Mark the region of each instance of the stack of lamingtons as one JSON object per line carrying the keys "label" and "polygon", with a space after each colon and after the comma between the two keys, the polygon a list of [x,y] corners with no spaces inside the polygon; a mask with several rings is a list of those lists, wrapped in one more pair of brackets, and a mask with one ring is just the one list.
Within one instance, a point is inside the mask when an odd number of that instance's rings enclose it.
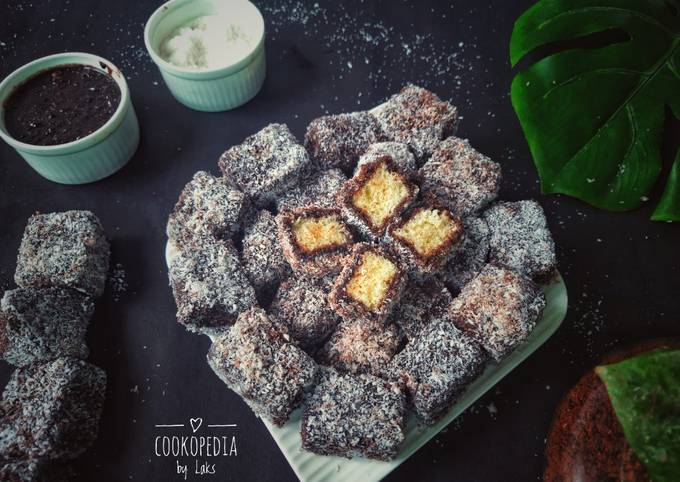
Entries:
{"label": "stack of lamingtons", "polygon": [[94,310],[94,300],[103,293],[108,269],[110,249],[100,222],[93,213],[86,211],[70,211],[62,213],[36,214],[30,218],[26,227],[18,255],[15,281],[19,287],[5,292],[0,305],[0,351],[3,359],[17,367],[5,388],[0,405],[0,480],[22,481],[67,480],[72,474],[67,462],[85,451],[95,440],[105,396],[106,376],[103,370],[84,361],[89,353],[85,338],[88,325]]}
{"label": "stack of lamingtons", "polygon": [[200,171],[184,189],[168,223],[170,281],[178,308],[177,320],[191,330],[210,334],[214,340],[207,359],[216,374],[261,416],[281,426],[300,402],[302,447],[314,453],[389,459],[397,455],[409,409],[428,425],[438,420],[488,362],[499,362],[527,338],[546,304],[538,284],[550,281],[556,273],[554,246],[542,208],[535,201],[495,202],[501,181],[501,167],[456,136],[457,109],[428,91],[411,84],[372,111],[326,116],[311,121],[302,146],[283,124],[271,124],[223,154],[219,161],[221,178]]}

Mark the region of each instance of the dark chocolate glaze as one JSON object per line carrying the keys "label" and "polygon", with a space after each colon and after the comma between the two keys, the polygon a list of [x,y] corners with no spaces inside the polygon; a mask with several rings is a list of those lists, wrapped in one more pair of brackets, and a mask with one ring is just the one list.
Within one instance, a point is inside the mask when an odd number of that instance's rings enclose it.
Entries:
{"label": "dark chocolate glaze", "polygon": [[111,76],[93,67],[81,65],[67,65],[53,68],[40,72],[19,85],[10,95],[5,103],[4,119],[8,133],[17,140],[31,145],[56,145],[71,142],[84,137],[97,130],[111,118],[121,101],[121,91]]}
{"label": "dark chocolate glaze", "polygon": [[[650,480],[645,468],[628,443],[610,401],[605,385],[593,369],[581,378],[565,397],[556,411],[546,445],[546,465],[544,475],[544,482],[599,482],[603,481],[638,482],[645,482]],[[637,345],[629,349],[613,353],[603,359],[602,364],[615,363],[649,350],[667,347],[679,348],[680,342],[667,340],[654,340]]]}

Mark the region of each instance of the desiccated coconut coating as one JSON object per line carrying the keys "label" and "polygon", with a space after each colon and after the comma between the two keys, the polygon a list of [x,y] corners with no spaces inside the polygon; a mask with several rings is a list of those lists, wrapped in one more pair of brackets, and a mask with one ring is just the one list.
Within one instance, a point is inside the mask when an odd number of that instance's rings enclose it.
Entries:
{"label": "desiccated coconut coating", "polygon": [[461,332],[449,321],[437,321],[426,326],[419,335],[408,343],[404,349],[395,356],[386,370],[386,375],[389,379],[401,382],[405,385],[416,413],[428,425],[434,424],[455,401],[468,384],[480,373],[484,365],[485,357],[481,347],[470,337]]}
{"label": "desiccated coconut coating", "polygon": [[463,220],[464,229],[462,242],[440,274],[442,279],[454,290],[459,291],[480,272],[486,263],[489,251],[489,230],[487,222],[482,217],[469,217]]}
{"label": "desiccated coconut coating", "polygon": [[526,339],[533,329],[546,304],[546,300],[542,291],[528,278],[516,272],[487,264],[475,278],[465,286],[449,307],[447,315],[458,327],[476,339],[495,360],[499,361]]}
{"label": "desiccated coconut coating", "polygon": [[349,172],[353,169],[359,158],[371,144],[382,141],[387,140],[376,118],[368,112],[355,112],[323,116],[315,119],[309,124],[305,136],[305,145],[315,163],[322,169],[339,168]]}
{"label": "desiccated coconut coating", "polygon": [[408,340],[418,337],[423,328],[443,314],[453,299],[447,288],[434,277],[424,281],[413,280],[408,283],[401,299],[390,316],[390,320],[399,326]]}
{"label": "desiccated coconut coating", "polygon": [[526,275],[539,283],[547,283],[554,277],[556,270],[556,263],[555,246],[542,208],[534,199],[514,202],[500,202],[492,206],[483,213],[484,217],[488,224],[490,235],[490,246],[489,259],[493,264],[512,269]]}
{"label": "desiccated coconut coating", "polygon": [[88,324],[94,310],[94,305],[91,298],[77,291],[58,287],[41,289],[16,289],[5,292],[1,302],[0,319],[0,350],[3,359],[16,366],[23,366],[38,362],[42,362],[65,356],[79,358],[86,358],[89,352],[85,339]]}
{"label": "desiccated coconut coating", "polygon": [[310,161],[306,151],[298,142],[285,124],[270,124],[257,133],[246,138],[242,144],[230,148],[219,158],[219,166],[225,177],[233,183],[243,192],[254,200],[258,206],[264,207],[269,203],[275,201],[277,196],[294,187],[309,168]]}
{"label": "desiccated coconut coating", "polygon": [[300,402],[304,392],[314,384],[317,372],[316,363],[302,350],[290,342],[290,337],[281,326],[273,324],[262,309],[255,308],[241,314],[232,328],[213,343],[207,355],[208,362],[214,371],[226,384],[246,401],[257,415],[264,417],[279,426],[283,425],[292,411]]}
{"label": "desiccated coconut coating", "polygon": [[331,366],[341,372],[347,372],[355,374],[370,374],[378,376],[383,372],[384,368],[396,353],[400,343],[400,337],[396,326],[392,324],[385,325],[359,320],[350,320],[342,322],[331,336],[317,355],[318,359],[322,364]]}
{"label": "desiccated coconut coating", "polygon": [[389,156],[383,156],[371,162],[365,163],[359,167],[353,177],[344,184],[337,194],[337,202],[340,206],[343,217],[365,237],[375,240],[383,236],[388,226],[392,222],[416,199],[419,190],[418,186],[394,164]]}
{"label": "desiccated coconut coating", "polygon": [[370,322],[384,322],[390,314],[394,306],[399,300],[407,280],[406,273],[399,264],[396,258],[383,247],[366,243],[357,243],[354,247],[341,272],[334,282],[329,298],[330,305],[339,315],[348,320],[358,319]]}
{"label": "desiccated coconut coating", "polygon": [[407,144],[412,150],[418,159],[422,160],[431,155],[440,141],[455,133],[458,122],[457,108],[448,102],[442,100],[435,94],[423,88],[409,84],[383,104],[379,105],[371,111],[377,118],[381,126],[390,140]]}
{"label": "desiccated coconut coating", "polygon": [[463,233],[463,224],[460,218],[456,217],[447,209],[434,204],[425,203],[404,214],[401,219],[389,226],[386,235],[386,240],[390,241],[397,255],[409,266],[411,273],[418,277],[426,277],[439,271],[454,254],[460,244]]}
{"label": "desiccated coconut coating", "polygon": [[73,459],[86,450],[96,438],[105,395],[106,377],[104,371],[83,361],[70,358],[60,358],[53,361],[16,369],[5,388],[0,406],[0,459]]}
{"label": "desiccated coconut coating", "polygon": [[497,197],[500,188],[501,178],[501,169],[500,165],[472,148],[467,140],[451,137],[442,142],[434,152],[431,158],[418,170],[421,178],[421,190],[423,194],[434,198],[447,207],[455,214],[461,217],[473,215]]}
{"label": "desiccated coconut coating", "polygon": [[238,254],[231,242],[205,238],[200,243],[188,238],[177,244],[170,241],[169,277],[177,307],[177,321],[193,331],[201,331],[225,326],[234,322],[239,314],[257,304],[254,289],[250,283],[238,258]]}
{"label": "desiccated coconut coating", "polygon": [[302,448],[320,455],[336,455],[350,458],[358,456],[381,460],[390,460],[396,456],[400,445],[404,439],[404,421],[406,410],[405,394],[398,385],[370,375],[340,374],[330,368],[322,371],[321,379],[311,394],[305,397],[301,421]]}
{"label": "desiccated coconut coating", "polygon": [[354,237],[350,228],[341,216],[339,209],[310,206],[279,213],[276,218],[278,236],[285,258],[295,272],[308,274],[317,277],[321,277],[339,272],[354,242]]}
{"label": "desiccated coconut coating", "polygon": [[418,168],[415,157],[406,144],[395,142],[378,142],[370,145],[365,152],[360,158],[357,165],[357,169],[362,165],[372,162],[385,156],[389,157],[396,166],[404,173],[415,173]]}
{"label": "desiccated coconut coating", "polygon": [[0,482],[67,482],[73,480],[77,474],[67,462],[54,460],[16,460],[14,461],[8,461],[0,465]]}
{"label": "desiccated coconut coating", "polygon": [[101,295],[104,290],[109,263],[110,247],[98,218],[90,211],[68,211],[59,213],[37,214],[30,217],[27,223],[19,250],[16,270],[14,278],[18,286],[26,288],[34,288],[54,286],[62,286],[75,289],[95,297]]}
{"label": "desiccated coconut coating", "polygon": [[278,239],[276,222],[274,216],[268,211],[262,210],[257,215],[254,221],[245,228],[242,246],[242,260],[245,271],[252,284],[259,289],[265,286],[275,284],[286,278],[291,272],[290,267],[284,256]]}
{"label": "desiccated coconut coating", "polygon": [[306,349],[313,348],[325,339],[335,328],[341,319],[330,307],[327,297],[330,287],[330,281],[303,276],[294,276],[281,283],[269,309],[269,316],[285,326],[293,339]]}
{"label": "desiccated coconut coating", "polygon": [[246,200],[244,194],[230,185],[226,178],[216,178],[206,171],[200,171],[194,174],[193,178],[184,188],[169,218],[167,226],[167,236],[172,239],[177,239],[183,235],[206,236],[227,237],[237,232],[246,210]]}
{"label": "desiccated coconut coating", "polygon": [[348,179],[340,169],[328,169],[330,170],[321,171],[314,173],[311,177],[307,178],[298,185],[278,197],[276,201],[278,211],[290,210],[307,206],[328,207],[334,207],[337,205],[336,200],[337,193],[341,187]]}

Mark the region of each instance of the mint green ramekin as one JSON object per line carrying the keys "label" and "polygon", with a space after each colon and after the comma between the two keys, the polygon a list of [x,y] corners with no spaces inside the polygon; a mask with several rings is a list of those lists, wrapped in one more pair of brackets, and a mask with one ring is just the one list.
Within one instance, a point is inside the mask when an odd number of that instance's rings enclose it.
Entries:
{"label": "mint green ramekin", "polygon": [[[41,175],[51,181],[64,184],[84,184],[100,180],[118,171],[130,160],[137,148],[139,141],[139,128],[137,118],[131,102],[129,90],[123,74],[108,60],[92,54],[72,52],[55,54],[35,60],[17,69],[0,83],[0,137],[11,146]],[[9,95],[24,82],[40,72],[57,66],[74,64],[94,67],[110,75],[117,84],[121,92],[120,104],[110,119],[96,131],[80,139],[68,143],[48,146],[40,146],[23,143],[15,139],[7,132],[4,120],[4,105]]]}
{"label": "mint green ramekin", "polygon": [[[257,8],[248,0],[170,0],[158,8],[151,16],[146,25],[144,35],[146,47],[153,61],[157,65],[166,84],[173,96],[184,105],[195,110],[213,112],[233,109],[249,101],[258,93],[264,81],[266,70],[264,42],[265,33],[263,17]],[[177,28],[199,17],[221,13],[233,18],[252,35],[254,40],[252,50],[242,58],[231,64],[218,69],[204,70],[200,71],[176,66],[164,60],[159,54],[161,43]]]}

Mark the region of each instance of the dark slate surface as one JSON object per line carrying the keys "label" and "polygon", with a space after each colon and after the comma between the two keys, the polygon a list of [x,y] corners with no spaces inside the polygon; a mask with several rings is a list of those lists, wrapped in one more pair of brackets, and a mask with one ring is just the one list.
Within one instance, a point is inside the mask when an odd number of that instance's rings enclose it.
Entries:
{"label": "dark slate surface", "polygon": [[[209,114],[190,111],[173,100],[145,52],[142,37],[143,24],[159,2],[94,0],[86,2],[4,2],[0,7],[0,77],[36,57],[61,51],[87,51],[107,57],[126,72],[142,130],[141,145],[132,162],[115,176],[92,185],[71,187],[53,184],[40,178],[4,143],[0,147],[0,288],[10,288],[20,237],[27,217],[33,212],[89,208],[98,214],[113,242],[114,262],[121,264],[117,287],[110,286],[97,308],[89,336],[92,362],[107,370],[110,382],[99,440],[77,463],[80,481],[175,480],[176,459],[154,456],[154,439],[165,432],[155,424],[187,423],[189,417],[203,417],[205,423],[237,423],[239,428],[211,433],[237,435],[238,456],[215,459],[217,475],[194,480],[295,480],[293,473],[265,429],[235,394],[225,389],[204,361],[210,340],[188,333],[176,324],[163,254],[166,218],[184,184],[201,168],[216,172],[219,153],[270,122],[286,122],[300,138],[308,121],[322,113],[348,111],[375,105],[408,80],[417,81],[459,104],[464,117],[460,130],[475,146],[504,165],[503,198],[537,197],[546,208],[559,250],[560,266],[570,292],[570,309],[565,323],[554,337],[458,420],[401,466],[387,480],[537,480],[542,472],[544,442],[553,411],[566,390],[606,352],[620,345],[651,337],[680,336],[678,284],[680,232],[677,225],[648,222],[653,202],[627,215],[602,212],[569,198],[540,196],[536,174],[507,95],[512,74],[507,61],[507,45],[513,21],[531,2],[501,2],[485,7],[474,1],[438,2],[298,2],[260,2],[268,25],[268,76],[262,91],[254,101],[232,112]],[[0,372],[3,385],[12,369],[3,363]]]}

